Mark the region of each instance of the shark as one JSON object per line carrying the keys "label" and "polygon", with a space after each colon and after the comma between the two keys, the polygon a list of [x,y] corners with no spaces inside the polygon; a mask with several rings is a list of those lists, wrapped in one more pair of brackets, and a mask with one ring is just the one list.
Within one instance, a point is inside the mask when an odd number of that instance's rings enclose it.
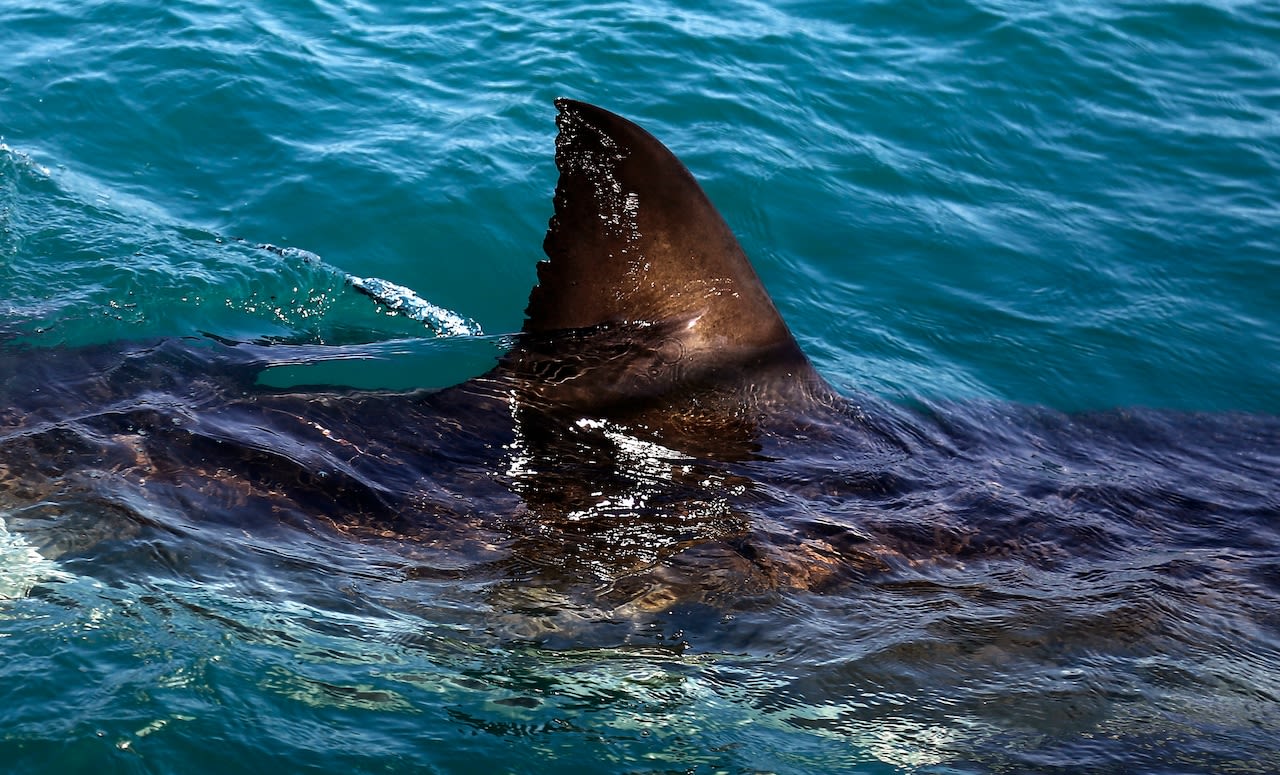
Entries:
{"label": "shark", "polygon": [[712,605],[794,591],[813,594],[970,563],[1017,562],[1020,567],[1052,568],[1134,552],[1177,555],[1222,526],[1239,546],[1268,545],[1278,512],[1273,475],[1280,467],[1280,424],[1275,417],[1127,409],[1079,414],[987,402],[906,406],[870,397],[845,397],[819,375],[789,329],[734,234],[685,165],[648,130],[599,106],[558,99],[554,204],[522,330],[491,370],[444,390],[396,392],[325,386],[267,388],[259,376],[273,367],[370,356],[362,348],[184,338],[67,348],[0,347],[0,514],[49,558],[82,556],[106,542],[140,542],[152,534],[249,536],[261,540],[358,541],[390,548],[405,576],[513,581],[587,600],[614,612],[651,613],[692,601]]}

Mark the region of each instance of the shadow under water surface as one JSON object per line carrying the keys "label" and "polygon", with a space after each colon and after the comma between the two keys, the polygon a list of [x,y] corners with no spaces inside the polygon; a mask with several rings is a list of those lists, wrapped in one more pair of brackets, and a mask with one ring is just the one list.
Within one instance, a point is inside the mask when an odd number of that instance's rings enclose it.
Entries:
{"label": "shadow under water surface", "polygon": [[[1125,410],[1078,414],[996,403],[901,405],[836,396],[802,355],[730,237],[708,266],[656,268],[664,217],[709,245],[728,234],[696,208],[644,209],[673,191],[709,209],[682,166],[643,131],[595,108],[562,102],[557,209],[525,330],[495,369],[450,389],[407,393],[263,386],[264,369],[376,356],[376,349],[178,339],[73,349],[0,348],[0,504],[6,553],[20,540],[39,555],[21,593],[75,607],[75,579],[92,579],[113,615],[135,618],[153,632],[220,633],[262,659],[258,684],[315,707],[450,713],[449,722],[506,739],[568,749],[657,731],[651,747],[673,766],[761,766],[749,751],[766,750],[764,767],[799,771],[845,764],[945,771],[1274,771],[1280,716],[1280,496],[1280,417]],[[637,305],[624,313],[582,312],[580,265],[606,254],[627,270],[598,280],[608,297]],[[379,664],[382,683],[345,683],[314,665]],[[587,225],[602,230],[583,246],[565,236]],[[680,726],[702,725],[701,737],[681,736]]]}

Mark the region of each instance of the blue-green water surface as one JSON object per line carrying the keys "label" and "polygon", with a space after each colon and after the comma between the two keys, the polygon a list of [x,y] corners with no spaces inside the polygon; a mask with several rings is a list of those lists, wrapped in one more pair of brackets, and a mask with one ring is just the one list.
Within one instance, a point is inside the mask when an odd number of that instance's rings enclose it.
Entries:
{"label": "blue-green water surface", "polygon": [[[804,350],[841,393],[908,405],[991,400],[1074,411],[1123,406],[1215,413],[1280,414],[1280,4],[1273,2],[927,2],[797,1],[415,4],[276,0],[74,3],[40,1],[0,6],[0,340],[38,349],[192,335],[323,344],[388,343],[383,365],[283,377],[375,388],[442,387],[485,370],[520,327],[555,189],[553,98],[563,95],[599,104],[643,124],[687,163],[736,233]],[[522,625],[465,611],[471,598],[444,584],[417,608],[384,589],[404,579],[368,575],[356,549],[324,568],[285,556],[265,579],[237,556],[159,556],[156,579],[44,558],[6,532],[0,533],[0,772],[696,772],[1275,771],[1280,765],[1280,592],[1230,651],[1205,652],[1228,686],[1213,696],[1181,689],[1180,665],[1136,646],[1101,659],[1132,660],[1131,685],[1098,687],[1076,666],[1045,657],[1023,686],[984,686],[1015,647],[968,656],[989,673],[844,670],[837,655],[802,650],[824,626],[824,605],[793,601],[792,633],[774,615],[725,625],[732,638],[714,637],[701,609],[626,648],[522,637]],[[397,282],[484,332],[455,337],[356,292],[351,276]],[[906,626],[914,614],[883,602],[830,636]],[[910,647],[945,661],[959,646],[928,634]]]}

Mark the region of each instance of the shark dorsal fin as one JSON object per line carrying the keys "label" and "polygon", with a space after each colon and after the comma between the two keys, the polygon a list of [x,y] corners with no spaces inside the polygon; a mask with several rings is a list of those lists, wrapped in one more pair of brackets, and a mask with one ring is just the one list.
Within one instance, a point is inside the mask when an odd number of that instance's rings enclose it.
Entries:
{"label": "shark dorsal fin", "polygon": [[739,359],[754,352],[787,350],[802,358],[792,336],[729,228],[685,166],[658,140],[637,125],[598,107],[560,98],[556,160],[560,175],[555,194],[555,208],[543,247],[549,259],[538,264],[538,284],[531,293],[524,330],[530,335],[616,323],[677,323],[688,327],[682,346],[691,357],[714,353],[716,358]]}

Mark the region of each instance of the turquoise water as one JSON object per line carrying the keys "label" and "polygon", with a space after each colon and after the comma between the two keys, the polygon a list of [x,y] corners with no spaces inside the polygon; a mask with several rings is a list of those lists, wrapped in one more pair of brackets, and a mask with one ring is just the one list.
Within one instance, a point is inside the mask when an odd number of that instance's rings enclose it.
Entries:
{"label": "turquoise water", "polygon": [[[485,370],[520,326],[555,188],[553,98],[564,95],[599,104],[642,123],[684,159],[735,231],[808,356],[842,393],[900,404],[1000,401],[1071,411],[1123,407],[1277,415],[1280,398],[1280,3],[989,2],[533,3],[428,8],[261,0],[241,3],[31,3],[0,8],[0,339],[42,349],[185,335],[386,347],[387,363],[281,377],[371,387],[442,387]],[[729,637],[709,634],[701,610],[625,647],[520,637],[520,624],[461,613],[471,598],[445,584],[417,608],[354,549],[333,548],[332,569],[285,556],[269,578],[218,542],[197,542],[178,557],[158,542],[154,579],[111,570],[110,552],[51,563],[5,532],[0,542],[0,748],[0,769],[16,772],[231,772],[245,769],[476,772],[954,772],[987,771],[988,750],[1021,750],[1020,768],[1264,772],[1277,767],[1278,703],[1275,607],[1262,610],[1238,639],[1267,645],[1205,655],[1244,684],[1237,694],[1186,692],[1157,649],[1122,654],[1141,665],[1122,710],[1105,711],[1068,662],[1046,656],[1021,690],[1062,702],[1039,707],[1018,693],[984,693],[965,672],[808,671],[823,655],[793,650],[777,619],[740,612]],[[383,278],[476,325],[484,333],[452,337],[353,290],[348,277]],[[1217,749],[1185,744],[1183,720],[1222,718]],[[1076,747],[1115,728],[1148,734],[1130,749]],[[785,599],[799,627],[823,628],[824,605]],[[869,606],[866,629],[906,612]],[[930,636],[915,647],[950,653]],[[1003,710],[972,710],[992,696]]]}

